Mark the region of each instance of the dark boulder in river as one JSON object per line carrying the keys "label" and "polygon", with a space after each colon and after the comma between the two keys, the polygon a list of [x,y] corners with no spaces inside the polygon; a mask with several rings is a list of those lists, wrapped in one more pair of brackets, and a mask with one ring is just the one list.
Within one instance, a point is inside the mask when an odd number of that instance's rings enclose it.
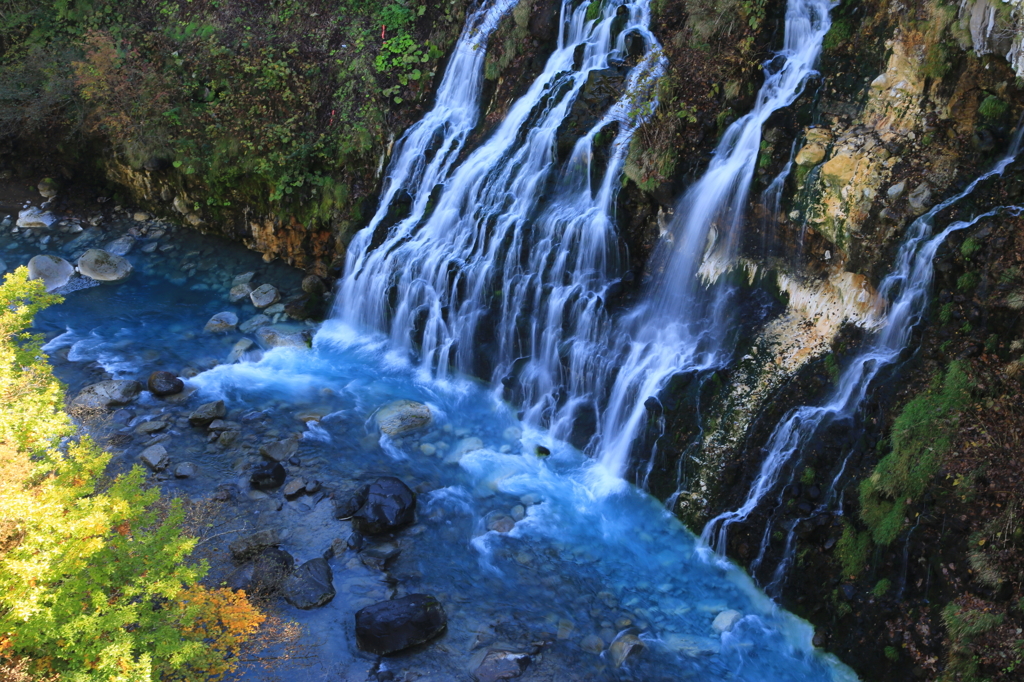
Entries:
{"label": "dark boulder in river", "polygon": [[286,472],[283,466],[279,462],[262,466],[256,469],[250,476],[250,484],[254,489],[261,490],[273,489],[279,487],[284,483],[286,476]]}
{"label": "dark boulder in river", "polygon": [[412,490],[399,479],[392,477],[381,477],[374,482],[366,489],[366,499],[352,517],[355,530],[367,535],[375,535],[395,530],[413,522],[415,517],[416,497]]}
{"label": "dark boulder in river", "polygon": [[364,608],[356,613],[356,631],[357,645],[361,650],[378,655],[388,655],[428,641],[442,632],[447,626],[447,617],[443,607],[433,596],[422,594],[413,594],[402,598],[375,604]]}

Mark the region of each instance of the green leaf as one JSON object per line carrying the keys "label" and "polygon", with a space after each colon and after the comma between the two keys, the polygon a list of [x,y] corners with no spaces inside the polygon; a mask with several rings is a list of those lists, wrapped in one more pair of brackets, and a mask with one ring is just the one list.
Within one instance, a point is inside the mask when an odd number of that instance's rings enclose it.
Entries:
{"label": "green leaf", "polygon": [[400,104],[404,102],[403,98],[399,96],[395,96],[393,100],[395,104]]}

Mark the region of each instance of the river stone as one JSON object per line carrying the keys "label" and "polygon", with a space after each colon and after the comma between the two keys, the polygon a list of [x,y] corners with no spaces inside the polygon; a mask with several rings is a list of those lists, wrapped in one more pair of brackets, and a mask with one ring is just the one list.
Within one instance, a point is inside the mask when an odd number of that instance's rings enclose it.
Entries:
{"label": "river stone", "polygon": [[269,596],[277,593],[294,569],[295,561],[291,554],[277,547],[270,547],[261,551],[253,562],[253,570],[249,585],[249,589],[254,593],[265,596]]}
{"label": "river stone", "polygon": [[244,322],[239,326],[239,330],[243,333],[250,333],[264,326],[271,324],[272,320],[264,314],[257,314]]}
{"label": "river stone", "polygon": [[174,469],[174,474],[176,478],[191,478],[196,474],[197,470],[196,465],[190,462],[181,462]]}
{"label": "river stone", "polygon": [[247,338],[243,338],[236,342],[232,348],[226,359],[226,364],[232,364],[238,362],[242,357],[254,344],[252,340]]}
{"label": "river stone", "polygon": [[242,284],[246,284],[250,283],[255,276],[256,273],[253,271],[249,271],[235,276],[232,281],[232,286],[236,286]]}
{"label": "river stone", "polygon": [[280,347],[307,348],[310,346],[310,338],[307,332],[286,332],[270,326],[266,326],[259,329],[256,333],[257,340],[265,347],[269,349]]}
{"label": "river stone", "polygon": [[626,633],[619,636],[613,641],[609,647],[609,653],[615,666],[620,667],[625,663],[627,659],[638,654],[646,647],[636,634]]}
{"label": "river stone", "polygon": [[413,594],[402,598],[374,604],[358,611],[355,616],[357,645],[362,650],[377,655],[388,655],[428,641],[445,630],[447,623],[447,616],[442,606],[433,596],[424,594]]}
{"label": "river stone", "polygon": [[59,188],[59,183],[51,178],[43,178],[37,185],[37,189],[42,197],[49,199],[57,195]]}
{"label": "river stone", "polygon": [[403,433],[422,428],[430,424],[432,419],[430,408],[424,404],[407,400],[399,400],[382,407],[376,414],[376,422],[382,433],[389,436],[397,436]]}
{"label": "river stone", "polygon": [[251,534],[237,538],[229,544],[229,549],[235,561],[244,562],[258,555],[264,549],[280,545],[288,535],[279,528],[267,528]]}
{"label": "river stone", "polygon": [[370,484],[366,493],[366,500],[352,518],[353,528],[357,531],[366,535],[373,535],[396,530],[413,522],[415,518],[416,497],[412,490],[399,479],[392,477],[382,477]]}
{"label": "river stone", "polygon": [[91,409],[98,409],[127,404],[134,400],[142,389],[141,385],[138,381],[124,380],[108,380],[85,387],[71,403],[72,407]]}
{"label": "river stone", "polygon": [[33,207],[29,207],[20,211],[17,220],[16,226],[20,228],[27,228],[42,229],[49,228],[57,219],[53,214]]}
{"label": "river stone", "polygon": [[67,284],[74,272],[74,267],[66,260],[58,256],[43,254],[32,257],[28,264],[28,280],[42,279],[47,292],[57,289]]}
{"label": "river stone", "polygon": [[189,423],[193,426],[207,426],[216,419],[220,419],[226,417],[226,409],[223,400],[221,400],[200,405],[189,417]]}
{"label": "river stone", "polygon": [[316,558],[304,563],[296,569],[286,578],[282,587],[283,596],[291,604],[297,608],[306,610],[320,607],[330,602],[337,593],[333,585],[333,577],[331,569],[327,561],[322,558]]}
{"label": "river stone", "polygon": [[150,219],[149,214],[144,212],[135,212],[133,215],[133,219],[137,222],[144,222]]}
{"label": "river stone", "polygon": [[303,291],[314,296],[321,296],[326,292],[327,288],[325,282],[318,275],[309,275],[302,280],[301,287]]}
{"label": "river stone", "polygon": [[267,282],[253,290],[250,294],[250,299],[254,306],[259,309],[267,308],[275,303],[281,298],[277,288]]}
{"label": "river stone", "polygon": [[134,246],[136,239],[131,235],[126,235],[112,241],[106,245],[105,250],[109,253],[118,256],[124,256],[128,254]]}
{"label": "river stone", "polygon": [[338,496],[335,501],[335,510],[334,514],[336,519],[343,520],[352,518],[366,502],[369,489],[369,485],[364,485],[359,488],[350,494]]}
{"label": "river stone", "polygon": [[229,291],[228,298],[231,303],[237,303],[249,297],[253,290],[252,286],[247,283],[243,283],[231,287]]}
{"label": "river stone", "polygon": [[598,635],[590,634],[583,638],[580,642],[580,647],[585,651],[595,654],[600,654],[604,649],[604,642]]}
{"label": "river stone", "polygon": [[464,438],[457,443],[451,453],[443,459],[445,464],[458,464],[464,456],[475,451],[483,449],[483,441],[475,436],[469,436],[468,438]]}
{"label": "river stone", "polygon": [[503,514],[496,514],[487,521],[487,530],[497,532],[502,534],[510,532],[515,527],[515,520],[510,516]]}
{"label": "river stone", "polygon": [[155,472],[163,471],[169,465],[169,459],[167,451],[160,443],[147,448],[140,453],[139,459],[148,467]]}
{"label": "river stone", "polygon": [[527,654],[496,650],[489,650],[480,665],[474,670],[473,675],[477,682],[497,682],[501,680],[513,679],[520,676],[531,662],[531,657]]}
{"label": "river stone", "polygon": [[363,549],[359,553],[359,559],[364,566],[372,570],[383,572],[388,569],[388,564],[400,554],[402,550],[394,543],[386,542],[373,545]]}
{"label": "river stone", "polygon": [[78,259],[78,268],[80,273],[93,280],[107,282],[118,282],[127,278],[132,272],[132,265],[122,257],[114,255],[100,249],[89,249]]}
{"label": "river stone", "polygon": [[267,444],[260,447],[260,454],[265,458],[273,462],[282,462],[290,458],[295,455],[298,449],[298,441],[295,437]]}
{"label": "river stone", "polygon": [[135,428],[135,433],[142,435],[149,435],[157,432],[167,427],[167,422],[160,420],[152,420],[148,421],[144,421]]}
{"label": "river stone", "polygon": [[286,472],[283,466],[279,463],[269,463],[259,467],[250,475],[250,484],[253,489],[260,490],[270,490],[280,487],[284,482],[286,478]]}
{"label": "river stone", "polygon": [[722,633],[727,632],[733,628],[738,621],[742,619],[742,614],[735,610],[726,610],[717,615],[712,624],[712,628],[718,633]]}
{"label": "river stone", "polygon": [[294,478],[287,483],[281,491],[286,499],[293,500],[305,494],[306,482],[303,478]]}
{"label": "river stone", "polygon": [[167,371],[155,371],[149,375],[147,383],[149,391],[155,395],[161,397],[181,393],[184,389],[184,382],[172,373]]}
{"label": "river stone", "polygon": [[224,333],[234,330],[238,323],[238,318],[236,314],[230,311],[226,311],[215,314],[207,323],[204,328],[204,332],[209,333]]}

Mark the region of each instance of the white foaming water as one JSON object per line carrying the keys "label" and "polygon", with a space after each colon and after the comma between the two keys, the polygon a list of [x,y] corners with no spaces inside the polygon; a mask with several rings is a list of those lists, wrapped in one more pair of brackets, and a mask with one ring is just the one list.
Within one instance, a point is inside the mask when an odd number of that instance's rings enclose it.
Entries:
{"label": "white foaming water", "polygon": [[[812,70],[829,24],[827,0],[793,0],[787,10],[785,47],[769,65],[753,111],[728,128],[708,171],[680,202],[670,236],[659,248],[655,261],[666,265],[640,306],[616,321],[604,307],[609,287],[621,272],[612,208],[624,157],[635,130],[656,104],[652,87],[665,68],[658,44],[649,30],[648,2],[606,2],[600,19],[587,21],[587,4],[562,3],[563,28],[558,45],[541,74],[489,139],[452,170],[454,154],[439,154],[447,160],[419,176],[407,170],[418,166],[438,137],[436,120],[452,120],[449,111],[469,111],[478,102],[481,59],[453,63],[444,79],[474,83],[474,88],[443,88],[429,123],[415,126],[401,143],[389,174],[389,184],[374,220],[353,242],[336,315],[349,323],[387,331],[394,348],[416,351],[423,373],[444,379],[454,370],[506,379],[519,389],[527,423],[550,428],[555,438],[568,438],[586,412],[597,417],[589,450],[599,455],[610,483],[623,476],[633,444],[646,420],[645,399],[656,396],[674,374],[723,363],[724,297],[701,291],[697,272],[722,272],[732,258],[760,145],[762,126],[771,114],[794,101]],[[622,95],[577,142],[561,173],[556,158],[558,134],[587,82],[619,77],[613,68],[627,52],[627,36],[643,41],[643,56],[627,76]],[[389,228],[378,247],[374,236],[401,186],[412,196],[410,215]],[[615,130],[603,174],[595,183],[593,161],[603,135]],[[453,125],[445,129],[444,150],[467,136]],[[476,122],[467,114],[454,119]]]}
{"label": "white foaming water", "polygon": [[[372,223],[353,241],[335,315],[350,323],[388,332],[394,348],[414,351],[425,374],[445,378],[456,372],[491,375],[496,380],[520,369],[518,380],[531,423],[550,423],[556,409],[571,415],[576,401],[591,401],[608,368],[586,366],[606,344],[607,321],[602,294],[620,271],[618,242],[612,216],[623,160],[634,132],[656,105],[652,91],[665,66],[658,43],[649,30],[649,2],[608,1],[597,19],[587,20],[589,4],[563,1],[559,43],[540,74],[488,139],[452,169],[451,162],[415,181],[405,170],[423,156],[432,137],[419,123],[403,140],[389,175],[389,187]],[[429,119],[450,118],[448,110],[469,110],[478,105],[481,58],[451,64],[444,80],[472,82],[475,88],[445,89]],[[609,99],[608,109],[583,131],[563,164],[559,163],[557,147],[579,121],[570,117],[579,96]],[[376,248],[373,239],[401,185],[414,198],[409,215],[390,228]],[[571,396],[568,409],[558,405],[561,389]],[[632,51],[638,62],[631,69],[622,64]],[[466,135],[451,126],[447,134],[462,141]],[[603,169],[595,163],[595,155],[607,153]]]}
{"label": "white foaming water", "polygon": [[750,185],[760,149],[762,126],[774,112],[794,102],[820,54],[822,40],[830,26],[830,0],[792,0],[787,7],[784,48],[764,68],[765,80],[752,111],[729,126],[705,175],[687,191],[675,210],[669,237],[660,243],[652,262],[665,264],[642,304],[622,321],[612,338],[621,339],[616,357],[605,377],[617,372],[600,428],[598,449],[602,463],[614,476],[621,476],[628,465],[631,448],[646,419],[645,399],[658,394],[672,376],[684,371],[705,369],[722,363],[727,301],[723,286],[706,293],[701,287],[699,277],[710,283],[731,267],[745,212]]}
{"label": "white foaming water", "polygon": [[878,336],[843,370],[837,387],[829,400],[823,406],[801,406],[790,411],[775,429],[766,447],[766,457],[745,502],[738,509],[720,514],[706,524],[701,537],[705,544],[724,554],[729,525],[746,520],[775,487],[785,466],[824,422],[851,418],[863,401],[869,385],[881,369],[894,363],[909,343],[912,332],[924,313],[933,276],[933,259],[938,248],[952,232],[970,227],[983,218],[990,217],[1003,210],[1022,211],[1017,207],[1002,207],[965,221],[953,222],[937,235],[932,235],[935,216],[971,193],[983,181],[1002,174],[1019,150],[1024,129],[1021,125],[1006,156],[992,169],[975,180],[960,193],[935,206],[909,226],[892,271],[882,282],[878,292],[882,298],[891,301],[885,322]]}

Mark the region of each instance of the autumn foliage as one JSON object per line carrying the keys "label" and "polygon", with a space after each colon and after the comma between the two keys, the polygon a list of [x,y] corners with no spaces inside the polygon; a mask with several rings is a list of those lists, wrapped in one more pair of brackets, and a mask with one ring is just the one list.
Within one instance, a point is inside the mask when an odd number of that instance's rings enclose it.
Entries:
{"label": "autumn foliage", "polygon": [[147,487],[140,467],[111,481],[103,477],[110,455],[77,431],[63,409],[63,392],[40,349],[40,339],[22,332],[40,309],[61,299],[45,292],[41,283],[29,281],[22,267],[0,286],[0,589],[0,678],[78,681],[219,680],[236,669],[242,654],[267,643],[257,635],[266,618],[241,592],[201,585],[207,565],[188,559],[197,541],[182,532],[183,508],[179,501],[160,502],[158,490]]}

